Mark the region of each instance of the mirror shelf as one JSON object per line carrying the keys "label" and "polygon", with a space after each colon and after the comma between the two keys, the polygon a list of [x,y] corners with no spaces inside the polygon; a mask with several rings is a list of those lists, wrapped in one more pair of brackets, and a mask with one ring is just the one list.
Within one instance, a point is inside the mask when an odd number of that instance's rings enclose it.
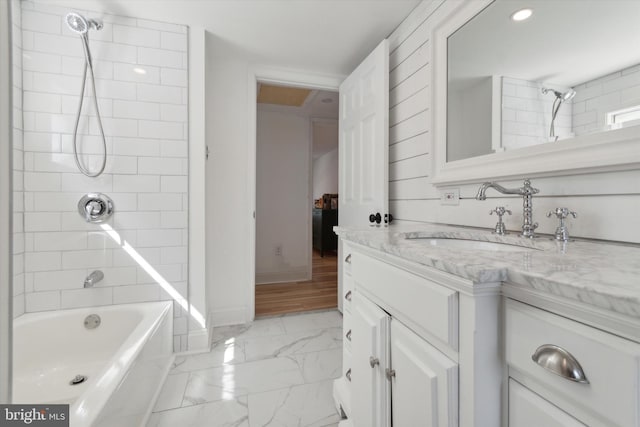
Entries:
{"label": "mirror shelf", "polygon": [[[446,1],[443,6],[448,9],[446,14],[448,18],[444,20],[435,28],[432,36],[433,48],[433,71],[432,75],[433,103],[432,115],[433,125],[433,137],[435,142],[434,171],[432,181],[436,186],[453,185],[498,179],[519,179],[525,177],[542,177],[625,170],[640,168],[640,126],[633,126],[597,133],[579,135],[572,138],[510,150],[501,151],[447,162],[447,108],[448,72],[447,39],[488,6],[493,6],[494,0]],[[492,123],[494,129],[501,124]],[[497,117],[493,114],[492,121]],[[494,140],[492,146],[497,146]]]}

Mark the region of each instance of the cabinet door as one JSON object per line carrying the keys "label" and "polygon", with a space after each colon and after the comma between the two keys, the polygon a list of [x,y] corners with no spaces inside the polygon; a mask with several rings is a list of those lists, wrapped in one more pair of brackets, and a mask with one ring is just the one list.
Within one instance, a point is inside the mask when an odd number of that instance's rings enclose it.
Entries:
{"label": "cabinet door", "polygon": [[352,297],[351,338],[352,355],[351,390],[352,422],[354,427],[390,427],[390,388],[384,372],[389,366],[389,315],[355,290]]}
{"label": "cabinet door", "polygon": [[549,427],[585,427],[585,425],[538,395],[525,387],[513,379],[509,379],[509,427],[536,427],[540,426]]}
{"label": "cabinet door", "polygon": [[392,423],[394,427],[405,427],[458,426],[458,365],[406,327],[394,319],[391,323],[391,362],[395,375],[392,381],[392,409],[393,419]]}

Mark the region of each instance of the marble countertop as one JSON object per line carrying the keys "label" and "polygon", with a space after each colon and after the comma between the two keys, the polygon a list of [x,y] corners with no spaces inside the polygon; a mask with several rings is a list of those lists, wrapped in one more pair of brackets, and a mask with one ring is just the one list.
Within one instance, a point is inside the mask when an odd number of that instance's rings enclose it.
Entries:
{"label": "marble countertop", "polygon": [[[433,224],[409,225],[393,225],[388,228],[367,228],[335,227],[335,232],[343,239],[391,254],[465,278],[477,283],[504,281],[582,302],[616,312],[640,318],[640,247],[578,240],[565,243],[555,241],[548,236],[531,239],[520,238],[515,234],[499,236],[488,231]],[[518,252],[451,248],[432,246],[428,238],[450,238],[492,242],[498,242],[527,247],[532,249]]]}

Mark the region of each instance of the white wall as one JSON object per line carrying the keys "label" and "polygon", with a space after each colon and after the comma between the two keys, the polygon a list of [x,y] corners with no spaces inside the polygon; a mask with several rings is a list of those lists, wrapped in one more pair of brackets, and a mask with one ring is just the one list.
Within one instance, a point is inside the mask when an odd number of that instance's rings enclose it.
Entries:
{"label": "white wall", "polygon": [[329,152],[314,160],[313,165],[313,199],[320,199],[324,193],[334,194],[338,194],[338,150],[337,148]]}
{"label": "white wall", "polygon": [[449,91],[448,102],[448,113],[450,118],[447,122],[448,130],[448,143],[447,159],[451,161],[492,153],[492,126],[491,117],[493,88],[492,77],[490,76],[467,84],[458,91]]}
{"label": "white wall", "polygon": [[[434,104],[429,92],[433,62],[430,37],[435,27],[446,19],[457,2],[450,0],[424,0],[390,37],[390,96],[391,112],[402,111],[396,122],[390,129],[390,209],[397,221],[433,222],[491,228],[496,220],[488,215],[489,210],[497,205],[506,205],[515,215],[505,218],[508,230],[519,230],[522,223],[522,202],[520,198],[508,197],[489,191],[489,200],[484,202],[476,201],[474,197],[480,183],[459,187],[462,199],[459,206],[442,206],[439,199],[439,189],[430,183],[433,175],[433,153],[436,145],[431,137],[430,114]],[[553,233],[557,223],[543,215],[556,206],[565,206],[579,213],[578,219],[569,221],[570,233],[575,236],[633,242],[640,242],[640,217],[636,214],[640,202],[640,170],[567,176],[533,179],[533,185],[541,190],[534,198],[534,219],[540,223],[539,232]],[[500,182],[506,186],[521,186],[521,180]],[[420,102],[413,102],[414,96],[420,96]]]}
{"label": "white wall", "polygon": [[[174,315],[174,350],[187,350],[188,296],[188,141],[187,28],[183,26],[90,12],[104,20],[104,30],[90,32],[90,43],[95,66],[97,90],[109,155],[105,173],[97,178],[87,178],[79,173],[73,161],[72,136],[81,78],[83,60],[80,39],[64,26],[65,9],[24,0],[22,4],[23,43],[25,218],[25,308],[27,312],[159,300],[176,300]],[[114,200],[115,213],[108,224],[120,236],[115,239],[100,226],[86,223],[78,213],[76,205],[80,197],[87,192],[104,192]],[[81,150],[94,171],[99,161],[100,141],[95,119],[91,100],[86,97],[80,129]],[[103,270],[106,279],[90,289],[83,289],[84,278],[93,270]],[[134,67],[146,70],[146,74],[134,73]]]}
{"label": "white wall", "polygon": [[[310,230],[311,209],[310,180],[311,137],[310,120],[306,117],[293,114],[268,111],[258,108],[257,114],[256,207],[256,283],[269,283],[305,280],[310,278],[311,269],[309,253],[311,249]],[[276,247],[281,248],[282,255],[276,255]]]}

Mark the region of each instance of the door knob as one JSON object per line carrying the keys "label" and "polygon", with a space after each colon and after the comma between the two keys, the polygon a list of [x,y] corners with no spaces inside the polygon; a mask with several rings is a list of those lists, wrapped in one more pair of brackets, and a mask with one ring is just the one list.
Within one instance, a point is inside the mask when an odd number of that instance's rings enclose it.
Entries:
{"label": "door knob", "polygon": [[375,366],[380,364],[379,359],[372,356],[369,359],[369,363],[372,369],[373,368],[375,367]]}
{"label": "door knob", "polygon": [[369,215],[369,222],[373,224],[373,223],[380,224],[382,221],[382,217],[380,213],[378,212],[378,213]]}
{"label": "door knob", "polygon": [[391,214],[385,214],[384,219],[385,224],[390,224],[393,220],[393,215]]}

